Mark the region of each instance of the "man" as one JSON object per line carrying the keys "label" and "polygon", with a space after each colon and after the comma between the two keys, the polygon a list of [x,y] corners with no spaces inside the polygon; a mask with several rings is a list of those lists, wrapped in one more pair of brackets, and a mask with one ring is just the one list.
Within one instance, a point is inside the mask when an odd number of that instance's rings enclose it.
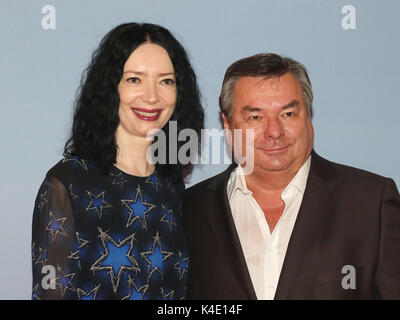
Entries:
{"label": "man", "polygon": [[[310,82],[305,67],[296,61],[273,54],[261,54],[239,60],[230,66],[225,75],[220,98],[221,115],[224,128],[231,131],[238,129],[254,129],[254,170],[245,176],[242,165],[233,165],[224,172],[188,189],[184,194],[183,211],[191,258],[188,291],[188,299],[400,299],[400,197],[393,180],[361,170],[334,163],[320,157],[313,149],[312,102],[313,96]],[[233,153],[246,152],[244,148],[237,151],[233,142]]]}

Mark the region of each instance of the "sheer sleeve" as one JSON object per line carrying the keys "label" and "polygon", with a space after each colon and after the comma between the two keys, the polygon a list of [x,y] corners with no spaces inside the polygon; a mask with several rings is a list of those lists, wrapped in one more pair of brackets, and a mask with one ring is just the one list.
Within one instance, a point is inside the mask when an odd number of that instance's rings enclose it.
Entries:
{"label": "sheer sleeve", "polygon": [[33,274],[32,299],[77,299],[76,281],[78,262],[74,255],[74,249],[76,249],[76,244],[74,216],[72,211],[69,192],[63,184],[56,177],[48,176],[41,185],[35,203],[32,227],[32,268]]}

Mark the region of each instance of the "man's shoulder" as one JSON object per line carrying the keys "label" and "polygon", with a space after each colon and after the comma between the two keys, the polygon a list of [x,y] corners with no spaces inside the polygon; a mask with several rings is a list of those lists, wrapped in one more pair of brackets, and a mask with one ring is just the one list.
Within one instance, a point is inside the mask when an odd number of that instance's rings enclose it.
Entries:
{"label": "man's shoulder", "polygon": [[383,176],[376,173],[359,168],[353,166],[335,162],[326,159],[318,156],[319,157],[319,161],[323,161],[328,164],[333,170],[336,176],[339,180],[342,185],[346,185],[350,187],[356,185],[365,187],[372,186],[376,187],[383,186],[388,180],[392,181],[392,179]]}
{"label": "man's shoulder", "polygon": [[377,181],[377,180],[382,181],[387,179],[387,178],[383,176],[376,173],[359,168],[344,164],[330,161],[330,162],[335,169],[336,172],[342,176],[351,179],[357,178],[360,179],[374,180]]}
{"label": "man's shoulder", "polygon": [[229,178],[231,171],[229,167],[228,169],[216,175],[194,185],[184,191],[182,200],[183,216],[187,228],[197,228],[198,219],[201,219],[208,215],[214,216],[215,214],[219,214],[224,204],[224,192],[227,181]]}
{"label": "man's shoulder", "polygon": [[185,196],[194,196],[197,194],[212,191],[217,189],[229,176],[231,171],[232,171],[230,167],[222,172],[214,176],[200,182],[192,186],[185,190]]}

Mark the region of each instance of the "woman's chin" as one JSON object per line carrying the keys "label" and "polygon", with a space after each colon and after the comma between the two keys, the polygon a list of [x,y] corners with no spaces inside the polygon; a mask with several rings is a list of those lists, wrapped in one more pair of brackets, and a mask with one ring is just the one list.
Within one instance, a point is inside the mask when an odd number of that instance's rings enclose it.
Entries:
{"label": "woman's chin", "polygon": [[151,125],[139,126],[135,126],[131,131],[133,135],[139,136],[145,138],[151,138],[158,134],[161,130],[160,125],[158,124],[149,124]]}

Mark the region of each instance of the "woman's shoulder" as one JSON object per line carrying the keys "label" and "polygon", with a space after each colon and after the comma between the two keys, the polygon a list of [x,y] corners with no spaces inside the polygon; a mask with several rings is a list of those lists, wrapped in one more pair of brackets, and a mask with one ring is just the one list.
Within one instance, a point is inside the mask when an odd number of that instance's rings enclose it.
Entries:
{"label": "woman's shoulder", "polygon": [[180,198],[185,188],[185,185],[183,179],[174,179],[174,178],[162,175],[157,172],[156,172],[147,180],[150,180],[149,184],[150,183],[156,183],[156,185],[158,180],[161,187],[162,185],[162,190],[167,193],[171,193]]}
{"label": "woman's shoulder", "polygon": [[91,162],[85,159],[78,156],[67,156],[62,159],[50,169],[47,171],[46,178],[52,177],[56,178],[62,182],[63,182],[80,177],[84,176],[93,172],[96,166]]}

